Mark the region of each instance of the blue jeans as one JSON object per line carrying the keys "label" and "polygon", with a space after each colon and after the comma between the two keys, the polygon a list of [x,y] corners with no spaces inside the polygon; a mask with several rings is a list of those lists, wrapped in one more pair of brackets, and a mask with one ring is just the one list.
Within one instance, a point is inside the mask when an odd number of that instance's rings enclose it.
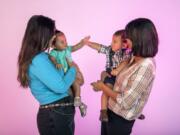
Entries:
{"label": "blue jeans", "polygon": [[[73,105],[71,106],[66,106],[62,107],[62,106],[52,108],[44,109],[39,109],[37,116],[37,122],[38,128],[40,135],[74,135],[75,124],[74,121],[75,109]],[[73,102],[73,98],[71,97],[66,97],[60,100],[62,104],[64,101],[64,103]],[[58,103],[59,101],[55,102],[53,103]]]}

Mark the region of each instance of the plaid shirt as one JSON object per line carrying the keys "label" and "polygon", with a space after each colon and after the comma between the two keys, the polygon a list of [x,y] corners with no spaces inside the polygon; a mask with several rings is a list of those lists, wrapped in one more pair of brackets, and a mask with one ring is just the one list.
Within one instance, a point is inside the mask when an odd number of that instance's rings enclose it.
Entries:
{"label": "plaid shirt", "polygon": [[118,115],[122,116],[123,117],[128,120],[132,120],[138,118],[138,117],[141,113],[147,101],[150,94],[154,78],[155,78],[155,63],[153,59],[151,58],[146,58],[143,60],[133,64],[133,62],[132,64],[133,58],[132,58],[130,63],[132,63],[125,69],[117,76],[115,85],[114,86],[113,90],[119,93],[117,97],[116,101],[111,98],[109,98],[108,104],[108,108]]}
{"label": "plaid shirt", "polygon": [[106,70],[111,70],[118,67],[121,62],[125,60],[130,58],[131,54],[130,53],[124,52],[121,50],[114,52],[112,50],[111,46],[109,46],[101,45],[101,47],[99,51],[99,53],[107,54],[106,55]]}

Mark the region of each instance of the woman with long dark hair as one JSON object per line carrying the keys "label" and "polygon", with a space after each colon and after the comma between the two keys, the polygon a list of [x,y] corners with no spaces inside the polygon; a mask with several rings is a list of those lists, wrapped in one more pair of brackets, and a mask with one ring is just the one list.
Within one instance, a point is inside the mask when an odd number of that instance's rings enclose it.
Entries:
{"label": "woman with long dark hair", "polygon": [[40,135],[74,135],[74,118],[75,110],[73,104],[73,98],[69,94],[69,87],[73,84],[76,75],[76,71],[73,65],[69,65],[70,67],[65,75],[62,69],[57,70],[53,64],[49,59],[49,55],[46,51],[52,43],[54,38],[55,30],[55,22],[51,19],[47,17],[40,15],[36,15],[31,17],[27,25],[18,59],[18,80],[21,86],[25,88],[29,87],[33,95],[40,104],[39,110],[37,116],[37,123]]}
{"label": "woman with long dark hair", "polygon": [[151,90],[155,76],[155,62],[153,58],[155,57],[158,51],[158,35],[155,27],[152,21],[148,19],[144,18],[138,18],[128,23],[125,29],[127,38],[126,43],[129,49],[132,49],[133,56],[132,57],[128,64],[124,66],[117,76],[115,84],[113,89],[111,89],[104,84],[103,82],[99,81],[92,83],[93,88],[97,91],[97,90],[101,90],[110,97],[108,103],[108,115],[109,121],[106,123],[102,123],[102,127],[101,134],[104,135],[130,135],[135,121],[140,115],[144,107],[148,100]]}

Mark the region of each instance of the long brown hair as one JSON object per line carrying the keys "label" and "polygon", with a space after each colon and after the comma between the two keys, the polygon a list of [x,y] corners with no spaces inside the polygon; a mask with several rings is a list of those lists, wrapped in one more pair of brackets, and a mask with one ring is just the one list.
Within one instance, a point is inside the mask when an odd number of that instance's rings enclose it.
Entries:
{"label": "long brown hair", "polygon": [[46,50],[48,47],[49,42],[51,38],[54,34],[55,26],[55,21],[47,17],[40,15],[33,15],[28,22],[25,32],[22,42],[21,51],[20,49],[18,60],[18,74],[17,78],[20,83],[21,86],[24,87],[24,88],[29,86],[28,69],[29,65],[30,65],[32,60],[34,56],[41,52]]}

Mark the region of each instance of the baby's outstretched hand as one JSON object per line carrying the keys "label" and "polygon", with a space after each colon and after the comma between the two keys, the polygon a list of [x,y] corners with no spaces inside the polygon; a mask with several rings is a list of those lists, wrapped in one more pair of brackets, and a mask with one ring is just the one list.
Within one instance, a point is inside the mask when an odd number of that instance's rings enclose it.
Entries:
{"label": "baby's outstretched hand", "polygon": [[84,45],[88,43],[90,38],[90,36],[87,36],[81,40],[81,43]]}

